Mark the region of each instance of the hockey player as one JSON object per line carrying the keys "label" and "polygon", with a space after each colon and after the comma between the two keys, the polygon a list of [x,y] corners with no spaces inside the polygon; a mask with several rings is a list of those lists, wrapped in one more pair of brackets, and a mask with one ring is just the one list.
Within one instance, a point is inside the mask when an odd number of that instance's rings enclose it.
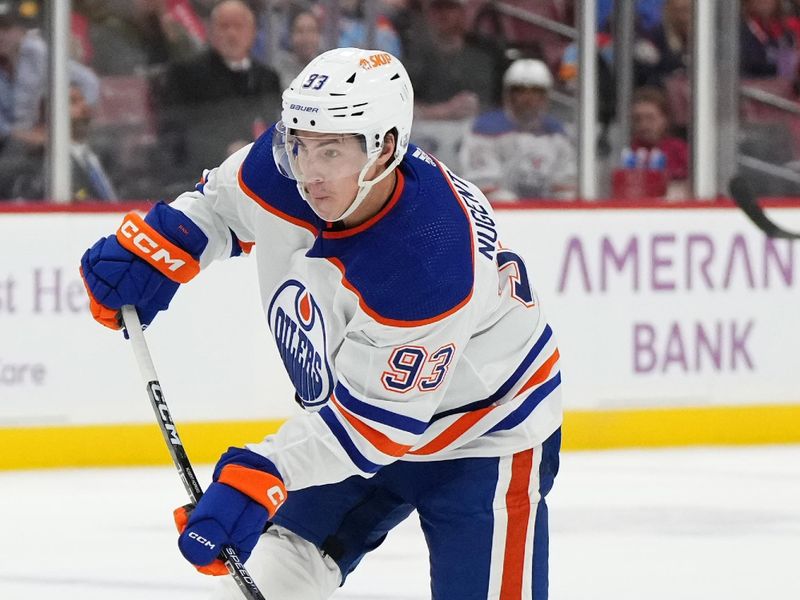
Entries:
{"label": "hockey player", "polygon": [[282,121],[204,176],[196,188],[168,204],[156,204],[143,219],[131,212],[115,235],[100,240],[82,256],[81,267],[95,319],[117,329],[120,306],[134,303],[144,324],[167,307],[176,290],[214,260],[240,255],[255,243],[265,319],[306,413],[288,419],[277,432],[243,448],[231,448],[220,458],[207,491],[192,512],[177,510],[180,552],[203,573],[225,573],[215,558],[221,544],[232,544],[268,598],[307,600],[328,598],[367,553],[380,545],[389,531],[417,509],[430,553],[432,598],[441,600],[546,598],[548,541],[546,496],[557,473],[561,416],[559,353],[520,256],[500,246],[491,208],[479,189],[409,142],[413,109],[413,87],[400,61],[386,53],[349,48],[331,50],[314,59],[283,94]]}
{"label": "hockey player", "polygon": [[505,72],[503,78],[503,108],[480,114],[462,141],[460,152],[460,161],[465,173],[492,202],[540,198],[575,198],[576,151],[562,124],[546,111],[554,80],[546,64],[538,59],[517,59]]}

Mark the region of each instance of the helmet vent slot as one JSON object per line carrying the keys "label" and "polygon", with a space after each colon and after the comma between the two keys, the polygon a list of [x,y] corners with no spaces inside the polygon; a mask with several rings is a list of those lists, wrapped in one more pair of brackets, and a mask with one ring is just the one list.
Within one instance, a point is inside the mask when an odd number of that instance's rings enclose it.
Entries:
{"label": "helmet vent slot", "polygon": [[362,103],[353,104],[353,108],[362,107],[360,106],[365,106],[369,103],[367,102],[360,102]]}
{"label": "helmet vent slot", "polygon": [[400,74],[398,73],[396,73],[389,79],[392,80],[392,81],[400,78]]}
{"label": "helmet vent slot", "polygon": [[351,113],[350,117],[351,116],[355,117],[356,116],[363,116],[364,112],[363,109],[362,111]]}
{"label": "helmet vent slot", "polygon": [[347,83],[353,84],[355,80],[356,75],[355,71],[346,81],[347,81]]}

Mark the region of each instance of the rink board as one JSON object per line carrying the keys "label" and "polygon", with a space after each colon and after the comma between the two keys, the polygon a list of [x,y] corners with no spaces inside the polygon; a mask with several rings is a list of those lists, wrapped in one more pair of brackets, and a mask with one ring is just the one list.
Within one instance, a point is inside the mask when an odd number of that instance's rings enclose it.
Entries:
{"label": "rink board", "polygon": [[[708,206],[595,208],[546,204],[534,210],[498,210],[497,217],[503,245],[521,254],[559,341],[566,410],[565,447],[573,449],[700,444],[800,442],[800,387],[797,383],[800,351],[800,252],[796,243],[766,240],[738,210],[717,202]],[[70,465],[152,464],[166,461],[129,345],[119,334],[95,325],[89,317],[77,266],[80,255],[91,241],[116,229],[119,213],[0,212],[0,468]],[[295,409],[291,389],[260,308],[253,260],[244,258],[216,264],[178,293],[168,313],[159,316],[147,334],[168,402],[193,459],[212,461],[228,443],[243,443],[274,431]],[[770,209],[770,214],[786,226],[800,229],[800,207]]]}

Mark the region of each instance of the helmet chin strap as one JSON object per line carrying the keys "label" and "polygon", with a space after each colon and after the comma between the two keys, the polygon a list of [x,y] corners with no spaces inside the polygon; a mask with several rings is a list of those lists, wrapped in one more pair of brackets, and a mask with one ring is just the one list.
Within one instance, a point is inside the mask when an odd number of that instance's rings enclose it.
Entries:
{"label": "helmet chin strap", "polygon": [[[367,181],[363,179],[366,173],[376,161],[379,156],[378,154],[366,163],[359,174],[359,189],[355,198],[346,210],[338,217],[332,221],[342,221],[354,213],[362,203],[371,190],[373,186],[390,174],[393,170],[402,160],[402,156],[394,158],[380,174],[374,179]],[[298,181],[297,187],[303,197],[315,213],[322,218],[325,218],[315,211],[313,204],[308,199],[303,185]]]}

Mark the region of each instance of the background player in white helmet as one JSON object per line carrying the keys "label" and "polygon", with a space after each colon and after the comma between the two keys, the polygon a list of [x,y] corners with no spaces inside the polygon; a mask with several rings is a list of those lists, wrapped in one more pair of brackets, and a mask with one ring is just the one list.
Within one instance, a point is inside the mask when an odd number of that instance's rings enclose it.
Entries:
{"label": "background player in white helmet", "polygon": [[503,76],[503,108],[482,114],[474,122],[470,132],[465,136],[461,147],[460,158],[465,175],[478,185],[490,200],[512,200],[522,198],[571,198],[575,195],[577,170],[575,149],[562,124],[547,112],[553,78],[546,64],[537,59],[520,59],[512,63]]}
{"label": "background player in white helmet", "polygon": [[[152,209],[144,219],[129,214],[119,234],[97,241],[80,263],[96,320],[116,329],[119,306],[135,303],[144,324],[167,306],[178,287],[211,262],[240,254],[255,244],[265,321],[306,413],[287,420],[277,432],[242,448],[231,448],[220,458],[207,492],[193,511],[176,510],[180,552],[203,573],[225,572],[215,560],[220,543],[234,545],[267,597],[303,600],[329,597],[368,552],[378,547],[391,529],[416,509],[430,550],[432,597],[438,600],[481,598],[547,598],[547,495],[558,468],[561,415],[559,353],[520,256],[501,246],[489,203],[476,187],[409,142],[414,96],[406,71],[394,56],[380,52],[348,48],[328,51],[312,61],[285,92],[282,121],[206,175],[194,191]],[[174,258],[169,264],[152,258],[123,234],[135,226]]]}

